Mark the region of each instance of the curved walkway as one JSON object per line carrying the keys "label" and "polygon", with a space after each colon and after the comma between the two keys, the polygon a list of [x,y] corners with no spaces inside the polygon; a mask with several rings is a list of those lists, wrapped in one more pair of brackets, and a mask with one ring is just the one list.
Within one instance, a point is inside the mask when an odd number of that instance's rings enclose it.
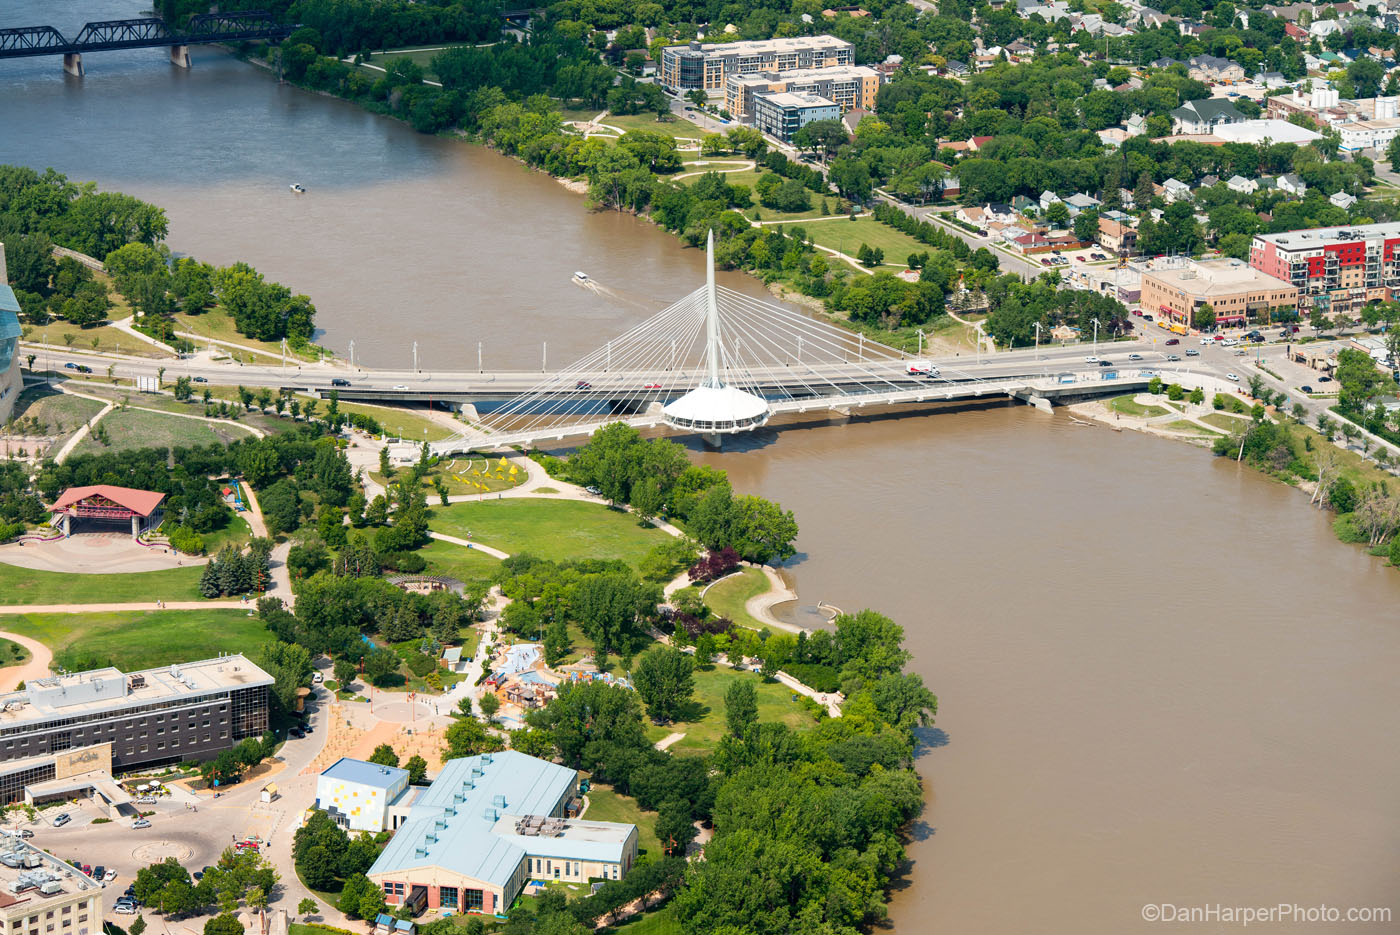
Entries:
{"label": "curved walkway", "polygon": [[232,599],[193,601],[167,601],[161,606],[155,601],[115,603],[57,604],[22,604],[0,605],[0,615],[23,614],[43,614],[60,613],[67,614],[134,611],[193,610],[211,608],[246,608],[251,613],[256,609],[256,600],[251,598],[247,601]]}
{"label": "curved walkway", "polygon": [[761,569],[768,581],[769,589],[765,592],[748,599],[745,605],[746,612],[756,619],[770,626],[792,633],[805,633],[810,632],[805,628],[779,620],[773,615],[771,610],[775,605],[796,600],[797,595],[770,566],[755,566]]}
{"label": "curved walkway", "polygon": [[31,654],[31,659],[19,666],[0,669],[0,692],[11,692],[22,682],[26,682],[49,675],[53,653],[47,646],[32,638],[8,632],[0,632],[0,639],[6,639],[25,647]]}
{"label": "curved walkway", "polygon": [[480,551],[486,554],[499,559],[505,559],[510,557],[509,553],[480,543],[436,532],[430,530],[428,534],[430,538],[462,546],[466,548]]}
{"label": "curved walkway", "polygon": [[[713,172],[724,174],[735,172],[750,171],[756,169],[756,163],[752,161],[734,162],[728,161],[714,163],[713,167],[697,171],[688,172],[670,177],[676,181],[687,178],[704,175]],[[708,166],[712,164],[706,161],[697,161],[688,165]]]}

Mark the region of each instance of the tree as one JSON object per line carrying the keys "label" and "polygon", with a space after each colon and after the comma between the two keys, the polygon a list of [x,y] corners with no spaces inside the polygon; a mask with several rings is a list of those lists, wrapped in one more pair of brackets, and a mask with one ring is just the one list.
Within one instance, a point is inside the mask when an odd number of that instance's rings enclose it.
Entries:
{"label": "tree", "polygon": [[355,665],[347,659],[342,658],[336,660],[333,667],[333,671],[335,678],[342,690],[346,690],[353,681],[356,673]]}
{"label": "tree", "polygon": [[610,572],[586,575],[576,584],[572,604],[573,615],[600,655],[614,652],[628,652],[641,636],[640,622],[643,617],[652,615],[660,598],[660,590],[654,585],[642,583],[632,572]]}
{"label": "tree", "polygon": [[828,177],[842,196],[854,202],[864,203],[872,192],[872,183],[869,168],[864,161],[856,158],[842,158],[833,162],[828,172]]}
{"label": "tree", "polygon": [[479,702],[479,706],[482,714],[488,723],[493,721],[496,714],[499,711],[501,704],[499,697],[490,691],[486,691],[482,696]]}
{"label": "tree", "polygon": [[231,912],[223,912],[207,921],[203,928],[204,935],[244,935],[244,927]]}
{"label": "tree", "polygon": [[1199,329],[1204,330],[1210,330],[1215,326],[1217,318],[1215,310],[1211,304],[1206,303],[1194,310],[1191,316],[1192,323]]}
{"label": "tree", "polygon": [[691,809],[687,802],[672,800],[662,804],[656,821],[655,832],[666,854],[671,855],[683,855],[698,833],[694,823]]}
{"label": "tree", "polygon": [[658,723],[668,722],[676,719],[690,700],[694,690],[693,661],[688,655],[673,647],[663,646],[649,650],[641,656],[633,673],[633,680],[651,718]]}
{"label": "tree", "polygon": [[404,765],[409,773],[409,783],[417,785],[426,782],[427,763],[423,757],[415,754]]}
{"label": "tree", "polygon": [[391,767],[397,767],[399,764],[399,757],[390,744],[386,743],[382,743],[376,747],[368,759],[368,762]]}
{"label": "tree", "polygon": [[743,739],[758,720],[756,687],[752,681],[746,679],[732,683],[725,693],[725,713],[727,725],[731,734],[737,738]]}
{"label": "tree", "polygon": [[1069,220],[1069,213],[1068,206],[1058,200],[1051,203],[1046,211],[1046,220],[1053,228],[1063,228]]}
{"label": "tree", "polygon": [[794,541],[798,533],[798,527],[792,512],[783,510],[780,505],[759,497],[746,495],[733,500],[732,534],[734,539],[729,544],[747,561],[763,564],[787,559],[795,554]]}
{"label": "tree", "polygon": [[[319,906],[315,899],[307,897],[300,900],[297,906],[297,914],[304,918],[314,914],[318,911]],[[132,935],[140,935],[133,931]]]}
{"label": "tree", "polygon": [[445,734],[446,746],[443,752],[443,759],[446,760],[499,751],[504,748],[504,743],[500,738],[490,733],[482,723],[472,718],[460,718],[449,726]]}
{"label": "tree", "polygon": [[1198,386],[1192,390],[1189,397],[1189,402],[1194,405],[1201,405],[1204,401],[1204,392],[1202,388]]}

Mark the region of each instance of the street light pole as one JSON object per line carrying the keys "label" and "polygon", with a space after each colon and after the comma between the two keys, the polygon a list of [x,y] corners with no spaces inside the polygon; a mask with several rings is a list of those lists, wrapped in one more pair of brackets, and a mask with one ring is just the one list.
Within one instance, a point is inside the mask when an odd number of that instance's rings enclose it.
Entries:
{"label": "street light pole", "polygon": [[478,369],[479,373],[483,373],[482,360],[482,350],[483,342],[478,341]]}
{"label": "street light pole", "polygon": [[1097,333],[1101,322],[1096,318],[1091,319],[1094,331],[1094,353],[1097,354]]}
{"label": "street light pole", "polygon": [[413,370],[415,374],[418,372],[418,342],[414,341],[412,346],[413,354]]}
{"label": "street light pole", "polygon": [[542,363],[541,372],[543,373],[547,371],[547,341],[542,343]]}
{"label": "street light pole", "polygon": [[349,342],[349,350],[350,366],[354,369],[354,341],[352,338]]}
{"label": "street light pole", "polygon": [[1038,321],[1033,323],[1035,331],[1035,351],[1036,359],[1039,360],[1038,347],[1042,328],[1040,323]]}

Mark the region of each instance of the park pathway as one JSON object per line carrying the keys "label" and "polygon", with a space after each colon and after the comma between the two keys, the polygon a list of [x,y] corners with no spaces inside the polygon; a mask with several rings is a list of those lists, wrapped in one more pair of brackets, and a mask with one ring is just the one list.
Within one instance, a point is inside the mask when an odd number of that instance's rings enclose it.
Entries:
{"label": "park pathway", "polygon": [[49,675],[52,658],[52,652],[47,646],[29,637],[7,632],[0,632],[0,639],[7,639],[25,647],[31,654],[31,659],[19,666],[0,669],[0,692],[9,692],[15,690],[19,684]]}

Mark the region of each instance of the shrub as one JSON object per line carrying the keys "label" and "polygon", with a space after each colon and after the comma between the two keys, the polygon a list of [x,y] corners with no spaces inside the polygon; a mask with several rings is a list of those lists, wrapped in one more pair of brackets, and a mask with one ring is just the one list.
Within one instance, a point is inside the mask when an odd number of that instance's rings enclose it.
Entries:
{"label": "shrub", "polygon": [[423,653],[413,653],[406,661],[407,666],[412,674],[420,678],[425,676],[434,671],[437,667],[434,659]]}
{"label": "shrub", "polygon": [[176,527],[169,536],[170,545],[178,551],[187,554],[202,554],[205,550],[204,540],[198,533],[186,526],[181,525]]}
{"label": "shrub", "polygon": [[840,687],[840,679],[839,672],[834,668],[825,664],[813,663],[788,663],[782,667],[784,671],[809,687],[820,692],[837,692]]}

